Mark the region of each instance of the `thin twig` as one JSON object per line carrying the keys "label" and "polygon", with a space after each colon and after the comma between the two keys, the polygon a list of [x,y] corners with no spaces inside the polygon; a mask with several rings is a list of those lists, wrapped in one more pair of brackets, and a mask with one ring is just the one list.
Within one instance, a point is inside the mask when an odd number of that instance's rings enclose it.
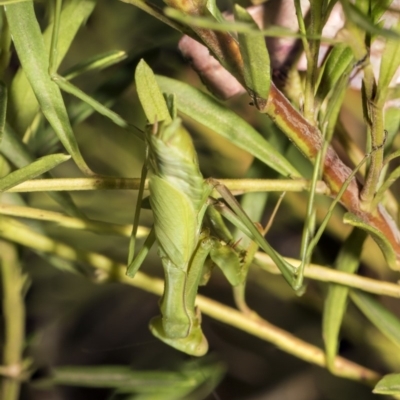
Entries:
{"label": "thin twig", "polygon": [[25,337],[25,309],[23,295],[25,279],[18,264],[18,255],[15,246],[4,241],[0,241],[0,270],[3,289],[4,342],[2,366],[0,366],[0,373],[3,377],[0,388],[0,397],[4,400],[18,400],[20,391],[20,386],[24,369],[23,352]]}
{"label": "thin twig", "polygon": [[[31,192],[54,191],[79,191],[102,190],[138,190],[140,185],[140,178],[102,178],[72,178],[50,179],[38,179],[26,181],[8,190],[10,192]],[[297,192],[309,190],[310,181],[305,179],[297,179],[293,180],[285,179],[223,179],[218,180],[232,192],[239,194],[247,192],[292,191]],[[324,182],[320,181],[317,184],[316,193],[329,195],[330,191]],[[147,190],[147,181],[145,187]]]}
{"label": "thin twig", "polygon": [[[310,264],[305,268],[304,277],[324,282],[335,283],[353,288],[362,290],[370,293],[398,298],[400,298],[400,285],[393,283],[380,281],[369,278],[343,272],[342,272],[315,264]],[[280,274],[280,272],[268,255],[264,253],[258,252],[255,257],[256,259],[256,264],[264,270],[274,274]],[[285,258],[288,262],[294,266],[300,265],[300,261],[292,258]]]}

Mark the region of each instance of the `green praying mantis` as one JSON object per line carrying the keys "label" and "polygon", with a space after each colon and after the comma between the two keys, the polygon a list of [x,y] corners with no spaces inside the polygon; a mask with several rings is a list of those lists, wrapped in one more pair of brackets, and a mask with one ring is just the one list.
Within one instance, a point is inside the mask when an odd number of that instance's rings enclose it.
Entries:
{"label": "green praying mantis", "polygon": [[[163,96],[150,69],[145,62],[141,61],[136,70],[135,78],[138,95],[149,123],[146,128],[145,139],[147,146],[147,154],[142,173],[142,185],[136,210],[127,274],[133,277],[153,243],[157,241],[158,251],[163,265],[165,277],[165,288],[160,303],[161,315],[152,319],[150,323],[150,329],[153,335],[175,348],[191,355],[200,356],[205,354],[208,348],[207,341],[201,329],[201,315],[194,305],[199,284],[206,282],[209,271],[210,262],[220,267],[230,284],[234,286],[244,282],[249,261],[246,257],[246,251],[237,248],[232,242],[232,238],[217,210],[257,243],[274,261],[290,285],[296,290],[296,268],[283,259],[267,242],[230,192],[216,180],[210,179],[205,181],[199,169],[196,153],[190,136],[177,116],[173,96]],[[154,218],[154,225],[141,250],[134,257],[135,234],[138,222],[147,170],[150,170],[149,187],[150,195],[149,199]],[[211,198],[214,188],[225,201],[226,205]],[[206,218],[210,221],[212,230],[219,233],[216,238],[205,225]]]}
{"label": "green praying mantis", "polygon": [[[220,267],[232,286],[236,286],[244,282],[248,265],[251,260],[247,251],[234,243],[229,231],[224,225],[218,210],[270,255],[290,284],[296,288],[296,269],[272,249],[227,189],[214,180],[204,181],[198,166],[196,154],[190,137],[177,117],[173,97],[164,98],[156,83],[152,71],[142,61],[136,71],[136,82],[139,96],[149,123],[144,134],[137,134],[147,142],[147,160],[142,173],[143,186],[147,169],[151,172],[149,181],[150,203],[154,217],[154,226],[140,251],[135,256],[134,243],[144,186],[140,190],[128,262],[128,275],[133,276],[141,264],[152,244],[156,241],[165,272],[165,291],[160,303],[161,316],[152,320],[150,327],[154,335],[179,350],[198,356],[203,355],[207,350],[208,345],[201,329],[200,315],[195,306],[195,302],[198,286],[206,282],[212,262]],[[47,118],[54,122],[55,130],[82,170],[86,170],[75,141],[59,89],[72,94],[125,129],[136,131],[125,120],[77,88],[56,72],[58,62],[57,49],[61,1],[56,0],[49,61],[40,63],[39,75],[32,72],[31,81],[42,107],[48,112]],[[28,21],[35,19],[32,4],[21,3],[7,9],[20,53],[28,58],[23,63],[35,65],[45,51],[40,39],[37,48],[28,49],[25,39],[26,32],[19,16],[23,15]],[[227,206],[211,198],[214,188],[224,197]],[[45,106],[49,98],[57,100],[61,106],[53,108]],[[41,33],[37,25],[26,26],[39,37]],[[206,228],[206,219],[211,223]]]}

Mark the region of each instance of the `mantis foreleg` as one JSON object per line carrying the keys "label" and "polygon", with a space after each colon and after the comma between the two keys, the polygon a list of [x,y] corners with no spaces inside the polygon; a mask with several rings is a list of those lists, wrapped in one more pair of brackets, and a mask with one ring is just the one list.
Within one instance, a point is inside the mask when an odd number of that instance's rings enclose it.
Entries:
{"label": "mantis foreleg", "polygon": [[238,226],[239,229],[243,229],[244,233],[252,239],[270,256],[282,273],[282,274],[289,284],[296,290],[301,289],[296,283],[296,275],[297,271],[295,267],[290,264],[278,253],[272,248],[261,234],[254,224],[243,210],[235,198],[227,188],[216,180],[214,179],[208,179],[209,184],[219,192],[231,209],[235,212],[236,216],[227,209],[222,209],[226,216],[230,218],[231,222]]}

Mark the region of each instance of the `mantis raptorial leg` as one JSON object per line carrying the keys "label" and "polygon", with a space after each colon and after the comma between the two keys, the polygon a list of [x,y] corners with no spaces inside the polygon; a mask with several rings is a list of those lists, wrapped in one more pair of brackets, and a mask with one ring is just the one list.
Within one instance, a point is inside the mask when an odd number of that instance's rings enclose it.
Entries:
{"label": "mantis raptorial leg", "polygon": [[[254,311],[248,307],[246,300],[245,293],[246,289],[247,277],[248,270],[250,266],[259,247],[256,242],[250,241],[246,250],[246,257],[242,267],[242,269],[244,276],[243,281],[238,285],[233,287],[233,293],[236,305],[243,313],[248,314],[255,315]],[[280,195],[266,226],[260,230],[260,231],[264,237],[268,232],[271,227],[279,208],[286,193],[285,191]],[[240,248],[243,248],[242,242],[247,242],[242,238],[239,244]]]}
{"label": "mantis raptorial leg", "polygon": [[[296,268],[290,264],[271,247],[243,210],[236,199],[225,186],[221,185],[217,180],[211,179],[209,181],[213,186],[221,195],[239,219],[240,221],[238,228],[242,230],[247,235],[257,243],[271,258],[275,263],[282,273],[282,274],[289,284],[296,290],[301,288],[296,286],[295,278],[296,274]],[[238,224],[238,220],[233,214],[226,210],[224,210],[224,216],[230,219],[233,224]]]}

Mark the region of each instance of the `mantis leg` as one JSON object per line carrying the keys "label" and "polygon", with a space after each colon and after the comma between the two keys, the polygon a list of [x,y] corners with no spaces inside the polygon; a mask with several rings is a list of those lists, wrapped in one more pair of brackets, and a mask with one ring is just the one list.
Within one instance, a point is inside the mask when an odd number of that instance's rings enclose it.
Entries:
{"label": "mantis leg", "polygon": [[214,264],[216,264],[222,271],[229,282],[233,286],[237,286],[244,280],[245,276],[243,275],[241,266],[246,254],[246,250],[242,250],[238,245],[240,251],[236,251],[236,246],[232,245],[234,241],[233,237],[224,222],[220,214],[213,206],[209,206],[207,210],[208,223],[209,223],[213,232],[217,237],[225,242],[223,245],[220,240],[215,240],[212,248],[210,252],[210,257]]}
{"label": "mantis leg", "polygon": [[147,166],[147,156],[145,162],[143,165],[141,175],[141,181],[139,189],[137,201],[135,209],[134,219],[132,231],[130,239],[128,259],[128,266],[126,274],[130,277],[134,277],[154,243],[156,238],[154,225],[153,226],[140,251],[135,258],[135,249],[137,230],[139,223],[140,212],[142,205],[145,183],[148,171]]}
{"label": "mantis leg", "polygon": [[[258,249],[258,245],[250,239],[247,241],[242,238],[235,241],[229,230],[227,228],[220,212],[218,212],[217,207],[210,205],[207,210],[207,220],[214,234],[225,242],[223,245],[220,240],[216,240],[210,253],[211,264],[219,267],[233,288],[233,294],[234,300],[239,310],[248,315],[254,313],[247,305],[245,297],[246,280],[248,269],[251,264],[255,254]],[[246,226],[239,222],[235,225],[240,225],[243,230],[251,237],[251,233],[247,230]],[[200,284],[206,284],[211,271],[206,271],[205,281]],[[207,269],[211,270],[211,266]],[[238,220],[233,214],[236,220]]]}
{"label": "mantis leg", "polygon": [[245,299],[245,286],[248,269],[259,246],[253,241],[249,240],[247,246],[242,245],[242,239],[235,244],[233,237],[225,224],[220,213],[211,205],[207,211],[208,221],[218,237],[225,241],[226,245],[217,240],[210,252],[210,258],[222,271],[229,282],[233,287],[233,293],[236,305],[243,312],[247,314],[252,312],[247,305]]}
{"label": "mantis leg", "polygon": [[235,198],[225,186],[221,184],[216,180],[212,179],[208,179],[209,184],[213,186],[218,191],[229,206],[234,212],[234,213],[226,207],[218,207],[220,212],[236,226],[259,245],[271,258],[275,263],[282,273],[282,274],[291,287],[296,290],[300,289],[296,283],[297,269],[286,261],[284,258],[271,247],[241,207]]}
{"label": "mantis leg", "polygon": [[154,243],[156,238],[155,235],[155,231],[154,226],[153,226],[150,231],[143,245],[143,246],[129,264],[126,273],[128,276],[133,278],[143,262],[150,250]]}

